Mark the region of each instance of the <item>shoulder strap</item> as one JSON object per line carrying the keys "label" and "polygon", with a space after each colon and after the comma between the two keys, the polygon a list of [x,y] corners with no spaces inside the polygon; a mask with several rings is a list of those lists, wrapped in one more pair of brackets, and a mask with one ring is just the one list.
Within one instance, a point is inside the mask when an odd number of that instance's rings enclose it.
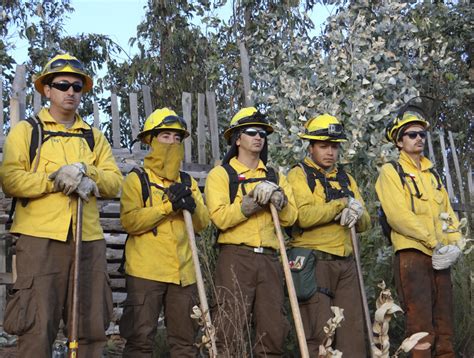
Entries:
{"label": "shoulder strap", "polygon": [[238,190],[239,184],[238,175],[236,171],[229,163],[226,163],[221,166],[226,170],[229,180],[229,193],[230,203],[233,203],[235,199]]}
{"label": "shoulder strap", "polygon": [[298,163],[298,164],[303,170],[306,176],[308,186],[309,186],[311,193],[313,192],[316,185],[316,180],[320,179],[318,176],[318,172],[313,168],[312,168],[303,162]]}
{"label": "shoulder strap", "polygon": [[341,191],[347,196],[354,197],[354,194],[350,188],[350,181],[349,177],[347,173],[343,168],[341,164],[340,166],[339,164],[338,169],[336,176],[336,180],[339,184],[341,188]]}
{"label": "shoulder strap", "polygon": [[84,139],[85,139],[91,151],[93,152],[95,147],[95,140],[92,126],[86,122],[85,122],[89,127],[89,129],[82,129]]}
{"label": "shoulder strap", "polygon": [[37,153],[36,152],[39,146],[40,141],[43,142],[43,128],[41,120],[36,116],[32,117],[29,117],[25,119],[32,127],[32,132],[29,151],[29,157],[30,167]]}
{"label": "shoulder strap", "polygon": [[145,207],[150,194],[150,184],[148,176],[144,169],[140,167],[135,167],[129,172],[131,172],[135,173],[138,177],[140,181],[142,194],[142,199]]}
{"label": "shoulder strap", "polygon": [[437,190],[441,190],[443,186],[440,175],[434,167],[431,167],[429,170],[433,175],[435,178],[437,182]]}
{"label": "shoulder strap", "polygon": [[267,167],[267,180],[272,182],[278,185],[279,183],[279,175],[275,168],[271,167]]}

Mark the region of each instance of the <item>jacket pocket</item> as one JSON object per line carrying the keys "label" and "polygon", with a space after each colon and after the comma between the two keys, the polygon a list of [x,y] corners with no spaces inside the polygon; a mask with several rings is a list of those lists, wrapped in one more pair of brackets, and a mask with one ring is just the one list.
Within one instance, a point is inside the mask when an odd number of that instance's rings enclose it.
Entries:
{"label": "jacket pocket", "polygon": [[121,318],[119,327],[121,336],[127,339],[137,334],[137,327],[139,327],[139,316],[140,312],[143,308],[145,300],[145,293],[139,292],[141,293],[128,293],[124,305],[124,310]]}
{"label": "jacket pocket", "polygon": [[19,276],[13,287],[13,292],[9,295],[5,311],[4,330],[10,334],[17,335],[22,335],[26,333],[33,333],[37,331],[38,324],[37,303],[33,286],[33,276]]}

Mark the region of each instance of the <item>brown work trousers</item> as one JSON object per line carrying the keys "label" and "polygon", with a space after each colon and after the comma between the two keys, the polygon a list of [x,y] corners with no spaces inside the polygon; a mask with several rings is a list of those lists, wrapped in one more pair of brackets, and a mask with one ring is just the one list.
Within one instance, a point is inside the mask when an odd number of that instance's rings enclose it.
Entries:
{"label": "brown work trousers", "polygon": [[183,287],[175,284],[149,280],[127,275],[126,277],[127,297],[120,325],[121,336],[127,340],[123,354],[123,358],[152,358],[154,342],[157,331],[158,320],[162,307],[164,308],[165,320],[167,331],[167,338],[172,358],[187,357],[198,357],[198,351],[195,345],[198,326],[198,322],[191,318],[193,306],[198,304],[196,284]]}
{"label": "brown work trousers", "polygon": [[275,254],[260,254],[235,245],[222,245],[217,263],[216,274],[217,303],[213,305],[212,314],[217,331],[217,346],[219,357],[238,357],[243,356],[243,352],[248,352],[248,343],[250,339],[252,322],[255,329],[255,338],[253,348],[255,357],[281,357],[284,352],[284,343],[289,331],[289,325],[284,307],[284,298],[283,275],[279,257]]}
{"label": "brown work trousers", "polygon": [[365,329],[361,299],[355,262],[352,257],[330,260],[317,259],[315,269],[317,286],[328,289],[333,293],[333,298],[321,292],[316,292],[308,301],[302,302],[299,305],[307,341],[310,357],[318,357],[319,347],[323,342],[325,337],[324,328],[330,318],[335,317],[330,306],[337,306],[344,309],[344,320],[335,333],[334,341],[332,347],[342,352],[345,357],[358,358],[366,358]]}
{"label": "brown work trousers", "polygon": [[[67,327],[72,301],[72,274],[74,247],[71,233],[66,242],[21,235],[16,245],[17,265],[18,276],[11,295],[8,300],[5,315],[4,327],[7,332],[18,335],[18,357],[27,358],[50,358],[52,354],[52,347],[57,335],[61,318]],[[111,290],[108,278],[106,260],[106,240],[82,242],[80,269],[79,306],[79,358],[101,358],[106,341],[105,331],[109,325],[113,307]]]}
{"label": "brown work trousers", "polygon": [[405,312],[406,320],[406,337],[418,332],[426,332],[430,334],[419,342],[427,342],[431,344],[431,348],[423,351],[414,349],[411,353],[413,358],[428,358],[433,357],[454,358],[453,339],[454,332],[453,315],[453,302],[452,285],[450,275],[450,270],[433,270],[431,257],[417,250],[409,249],[396,252],[394,262],[394,269],[395,281],[401,306]]}

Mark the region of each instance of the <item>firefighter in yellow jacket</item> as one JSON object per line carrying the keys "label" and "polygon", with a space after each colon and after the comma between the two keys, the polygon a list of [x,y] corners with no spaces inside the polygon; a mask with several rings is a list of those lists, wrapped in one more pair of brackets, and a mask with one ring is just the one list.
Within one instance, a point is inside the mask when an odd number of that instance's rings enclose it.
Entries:
{"label": "firefighter in yellow jacket", "polygon": [[99,220],[99,214],[96,203],[96,196],[111,198],[117,195],[121,186],[122,176],[114,160],[109,143],[101,132],[85,123],[76,112],[83,93],[90,91],[92,87],[92,80],[79,60],[68,54],[56,56],[48,62],[35,82],[35,88],[50,101],[50,106],[42,108],[36,116],[22,121],[12,128],[6,140],[0,176],[4,192],[18,199],[11,232],[20,236],[16,245],[18,276],[7,304],[4,325],[6,331],[19,336],[18,347],[20,357],[51,357],[52,346],[57,334],[61,317],[67,324],[71,301],[73,244],[76,222],[77,194],[86,201],[83,210],[82,246],[80,280],[79,357],[99,357],[106,342],[105,330],[109,324],[112,307],[112,297],[107,275],[106,258],[106,246]]}
{"label": "firefighter in yellow jacket", "polygon": [[453,317],[452,286],[450,276],[450,267],[460,255],[460,249],[454,244],[461,238],[458,229],[458,220],[451,207],[447,193],[433,167],[431,162],[423,155],[429,122],[430,99],[417,97],[408,102],[399,112],[395,119],[389,123],[386,133],[388,139],[396,145],[400,153],[399,162],[385,164],[381,169],[376,185],[376,191],[391,231],[390,235],[395,253],[394,274],[399,298],[406,315],[406,336],[419,332],[429,332],[428,336],[424,338],[412,349],[412,358],[444,357],[455,357],[453,346]]}
{"label": "firefighter in yellow jacket", "polygon": [[183,139],[189,136],[184,120],[167,107],[155,111],[148,117],[138,138],[152,148],[144,160],[144,168],[130,173],[125,180],[121,200],[121,223],[129,235],[125,250],[125,258],[127,298],[120,324],[121,335],[127,339],[123,357],[152,357],[154,339],[157,329],[158,317],[163,306],[168,340],[172,357],[196,357],[198,353],[195,343],[197,331],[197,323],[191,318],[192,308],[197,302],[196,278],[182,210],[188,210],[192,215],[193,226],[197,233],[208,225],[209,217],[196,181],[187,174],[179,170],[184,154]]}
{"label": "firefighter in yellow jacket", "polygon": [[226,357],[235,357],[244,354],[252,315],[255,329],[255,344],[252,344],[256,357],[273,357],[282,356],[284,349],[284,343],[289,327],[284,310],[283,275],[277,249],[279,248],[269,207],[269,202],[276,206],[282,226],[288,226],[294,223],[297,214],[291,189],[283,175],[279,175],[272,169],[266,166],[267,156],[267,135],[273,132],[273,127],[268,123],[267,118],[253,107],[242,108],[232,119],[229,127],[223,135],[231,146],[223,160],[223,164],[210,171],[206,182],[205,193],[211,219],[220,231],[218,242],[220,251],[217,263],[215,281],[217,292],[217,303],[213,311],[218,340],[218,352]]}
{"label": "firefighter in yellow jacket", "polygon": [[310,279],[296,287],[310,356],[316,356],[325,336],[323,329],[328,319],[332,317],[331,306],[337,306],[344,309],[344,322],[336,331],[335,348],[351,357],[358,358],[366,358],[363,314],[355,263],[352,253],[350,230],[354,225],[359,233],[370,228],[370,219],[355,181],[343,168],[336,165],[341,142],[346,141],[344,129],[338,119],[328,114],[324,114],[313,118],[306,123],[304,133],[299,137],[311,141],[308,148],[309,154],[301,163],[289,171],[288,180],[292,187],[298,211],[297,225],[293,229],[292,248],[289,252],[290,265],[298,261],[312,263],[305,270],[313,270],[314,274],[306,276]]}

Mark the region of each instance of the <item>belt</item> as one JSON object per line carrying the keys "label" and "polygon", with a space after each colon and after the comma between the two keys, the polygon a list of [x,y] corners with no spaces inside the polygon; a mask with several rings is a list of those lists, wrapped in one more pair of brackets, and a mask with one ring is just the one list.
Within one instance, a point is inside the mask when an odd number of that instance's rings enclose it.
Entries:
{"label": "belt", "polygon": [[231,245],[229,246],[234,246],[240,248],[259,254],[267,255],[278,256],[279,252],[279,251],[272,248],[264,247],[254,247],[242,244],[238,245]]}
{"label": "belt", "polygon": [[326,252],[315,250],[313,250],[313,252],[316,258],[320,260],[326,261],[335,260],[348,260],[352,259],[353,256],[352,255],[346,256],[340,256],[331,254]]}

